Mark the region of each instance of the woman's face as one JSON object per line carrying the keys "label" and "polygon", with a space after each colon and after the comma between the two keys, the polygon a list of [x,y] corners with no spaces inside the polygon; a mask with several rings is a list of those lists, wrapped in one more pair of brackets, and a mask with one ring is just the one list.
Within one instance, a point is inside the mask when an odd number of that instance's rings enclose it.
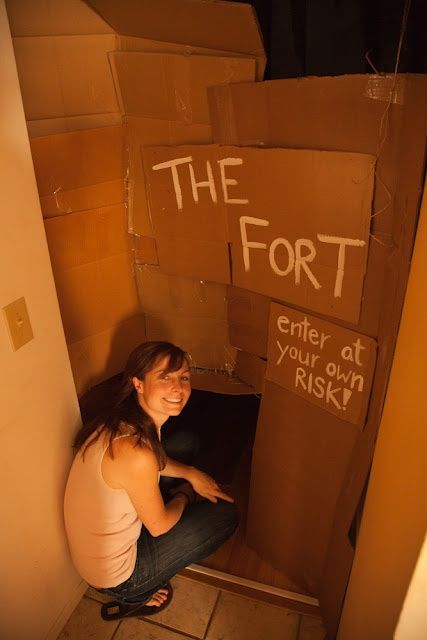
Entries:
{"label": "woman's face", "polygon": [[143,380],[134,377],[133,382],[138,395],[138,400],[140,405],[153,420],[156,426],[159,427],[171,416],[178,416],[187,402],[191,392],[190,377],[190,373],[188,363],[184,360],[181,368],[173,372],[167,372],[170,357],[166,356],[159,359],[152,369],[146,373]]}

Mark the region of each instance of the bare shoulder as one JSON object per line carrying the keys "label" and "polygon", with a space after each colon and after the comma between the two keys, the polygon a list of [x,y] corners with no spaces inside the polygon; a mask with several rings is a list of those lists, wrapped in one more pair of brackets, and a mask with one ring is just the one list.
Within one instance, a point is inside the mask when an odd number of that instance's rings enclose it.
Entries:
{"label": "bare shoulder", "polygon": [[113,443],[113,457],[107,450],[102,463],[102,473],[106,482],[113,488],[121,488],[127,485],[130,477],[137,478],[154,476],[157,478],[159,471],[158,461],[154,453],[148,445],[138,445],[134,436],[129,436],[116,439]]}

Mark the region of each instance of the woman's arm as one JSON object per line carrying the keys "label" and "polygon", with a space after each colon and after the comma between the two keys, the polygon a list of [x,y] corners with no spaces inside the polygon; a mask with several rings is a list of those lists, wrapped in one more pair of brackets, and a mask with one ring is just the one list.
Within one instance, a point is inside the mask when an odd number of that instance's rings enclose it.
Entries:
{"label": "woman's arm", "polygon": [[185,507],[190,501],[190,496],[187,497],[180,492],[165,505],[159,488],[158,479],[159,470],[157,458],[151,449],[146,446],[141,447],[132,445],[131,438],[118,440],[114,445],[114,457],[109,456],[107,451],[102,462],[102,471],[104,478],[108,485],[115,489],[125,489],[141,521],[154,538],[167,532],[179,521]]}
{"label": "woman's arm", "polygon": [[196,493],[212,502],[216,503],[219,497],[228,502],[234,502],[234,499],[227,494],[223,492],[214,479],[202,471],[194,467],[183,464],[168,457],[165,467],[161,472],[162,476],[181,478],[190,483]]}

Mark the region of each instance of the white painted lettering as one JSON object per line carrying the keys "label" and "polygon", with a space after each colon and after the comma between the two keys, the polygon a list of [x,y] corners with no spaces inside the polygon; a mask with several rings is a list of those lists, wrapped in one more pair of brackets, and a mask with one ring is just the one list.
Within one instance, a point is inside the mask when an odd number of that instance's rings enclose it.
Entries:
{"label": "white painted lettering", "polygon": [[341,356],[343,359],[344,360],[353,362],[353,351],[350,345],[346,345],[346,346],[342,348],[341,352]]}
{"label": "white painted lettering", "polygon": [[289,319],[285,316],[279,316],[277,320],[277,325],[279,330],[284,333],[288,333],[288,331],[287,324],[288,326],[290,322]]}
{"label": "white painted lettering", "polygon": [[359,339],[358,337],[356,341],[352,343],[354,345],[355,349],[355,358],[356,364],[362,367],[362,363],[360,357],[361,351],[367,349],[361,343],[360,337]]}
{"label": "white painted lettering", "polygon": [[353,389],[356,383],[358,384],[358,391],[361,392],[363,391],[364,383],[364,378],[362,375],[353,373],[352,371],[352,376],[350,385],[352,389]]}
{"label": "white painted lettering", "polygon": [[326,372],[330,377],[334,377],[336,374],[336,366],[334,362],[328,362],[325,368]]}
{"label": "white painted lettering", "polygon": [[299,384],[304,388],[302,389],[307,390],[307,387],[304,381],[304,380],[306,376],[306,370],[301,367],[297,367],[296,370],[295,386],[297,389]]}
{"label": "white painted lettering", "polygon": [[338,364],[337,369],[336,377],[339,382],[344,382],[342,383],[346,384],[352,375],[353,373],[351,370],[346,372],[342,371],[340,365],[339,366]]}
{"label": "white painted lettering", "polygon": [[[299,285],[301,277],[301,267],[302,267],[314,288],[318,290],[321,286],[308,266],[307,263],[313,261],[316,255],[316,251],[313,242],[310,240],[305,238],[296,240],[295,245],[295,284]],[[309,253],[303,256],[301,251],[303,246],[309,250]]]}
{"label": "white painted lettering", "polygon": [[298,350],[295,346],[291,346],[289,350],[289,355],[291,359],[296,360],[298,356]]}
{"label": "white painted lettering", "polygon": [[336,393],[340,391],[341,387],[333,388],[332,387],[332,381],[328,381],[326,389],[326,405],[330,402],[335,405],[336,408],[340,410],[341,406],[337,400],[335,396]]}
{"label": "white painted lettering", "polygon": [[366,243],[365,241],[357,239],[353,239],[317,234],[317,237],[320,242],[339,245],[335,286],[334,291],[334,297],[341,297],[342,293],[342,289],[345,267],[345,256],[346,246],[363,247]]}
{"label": "white painted lettering", "polygon": [[246,204],[250,201],[247,199],[230,198],[228,192],[228,186],[234,186],[238,184],[237,180],[231,178],[227,178],[225,172],[225,166],[237,166],[243,164],[243,158],[237,158],[229,157],[218,160],[218,163],[220,167],[221,182],[222,186],[224,201],[225,203],[236,204]]}
{"label": "white painted lettering", "polygon": [[331,335],[327,334],[324,334],[322,331],[321,335],[320,348],[322,350],[326,341],[330,338],[331,338]]}
{"label": "white painted lettering", "polygon": [[324,389],[325,381],[322,377],[318,376],[316,376],[314,380],[313,393],[317,398],[321,399],[324,397],[325,391]]}
{"label": "white painted lettering", "polygon": [[[270,265],[272,269],[277,275],[281,276],[285,276],[294,268],[295,260],[295,256],[294,251],[290,243],[286,239],[278,237],[271,243],[269,251],[269,259]],[[280,269],[276,261],[275,254],[276,248],[280,245],[285,246],[288,256],[288,262],[287,266],[285,270]]]}
{"label": "white painted lettering", "polygon": [[276,365],[280,365],[282,360],[286,353],[289,347],[289,345],[286,345],[283,349],[281,344],[277,339],[276,343],[279,349],[280,353],[278,360],[276,361]]}
{"label": "white painted lettering", "polygon": [[199,203],[198,188],[209,188],[211,198],[213,203],[217,203],[217,196],[211,164],[208,159],[206,162],[207,180],[203,181],[196,182],[195,176],[194,169],[192,164],[189,165],[190,178],[193,197],[195,203]]}
{"label": "white painted lettering", "polygon": [[319,343],[318,339],[319,335],[318,330],[311,328],[308,333],[309,341],[314,345],[318,345]]}
{"label": "white painted lettering", "polygon": [[315,368],[314,367],[317,361],[320,357],[319,355],[311,354],[312,359],[311,362],[311,368]]}
{"label": "white painted lettering", "polygon": [[267,245],[264,243],[252,241],[248,241],[247,234],[246,225],[250,224],[260,226],[269,226],[269,221],[264,219],[256,218],[248,216],[240,216],[240,230],[242,246],[244,267],[246,272],[250,271],[250,266],[249,249],[252,248],[262,249],[266,249]]}
{"label": "white painted lettering", "polygon": [[156,171],[169,168],[171,169],[172,176],[178,210],[182,210],[183,203],[182,200],[182,194],[177,167],[178,165],[190,163],[193,159],[191,155],[188,157],[178,158],[158,164],[152,166],[152,170]]}

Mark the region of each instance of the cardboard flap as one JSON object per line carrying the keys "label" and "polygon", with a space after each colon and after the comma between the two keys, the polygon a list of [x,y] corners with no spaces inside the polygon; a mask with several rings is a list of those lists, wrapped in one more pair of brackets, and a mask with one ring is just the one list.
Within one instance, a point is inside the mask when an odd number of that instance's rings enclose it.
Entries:
{"label": "cardboard flap", "polygon": [[234,369],[235,357],[235,350],[229,344],[227,338],[227,322],[219,319],[204,317],[190,317],[168,314],[146,314],[146,321],[147,340],[166,340],[179,345],[190,355],[192,367],[230,372]]}
{"label": "cardboard flap", "polygon": [[356,424],[363,430],[366,415],[375,365],[377,344],[373,339],[334,324],[284,306],[272,302],[270,313],[268,348],[268,360],[266,378],[273,382],[346,421]]}
{"label": "cardboard flap", "polygon": [[166,313],[184,316],[215,318],[222,321],[226,321],[226,291],[224,285],[170,275],[161,272],[159,268],[154,266],[138,265],[136,271],[137,285],[141,301],[142,308],[145,312],[154,314]]}
{"label": "cardboard flap", "polygon": [[64,192],[92,185],[124,179],[125,172],[124,153],[124,132],[122,126],[114,126],[83,131],[39,137],[31,139],[31,149],[38,188],[40,196],[59,196]]}
{"label": "cardboard flap", "polygon": [[255,79],[255,60],[248,58],[238,58],[214,56],[193,56],[174,54],[167,54],[132,51],[133,52],[113,52],[109,54],[123,113],[130,116],[138,116],[190,123],[210,124],[209,111],[206,90],[208,86],[232,82],[249,81]]}
{"label": "cardboard flap", "polygon": [[104,34],[113,32],[112,27],[108,24],[82,0],[43,0],[43,2],[36,2],[32,0],[6,0],[7,12],[12,36],[22,36]]}
{"label": "cardboard flap", "polygon": [[109,24],[120,34],[147,38],[169,42],[174,42],[252,54],[264,54],[262,39],[253,8],[248,4],[214,1],[208,2],[202,0],[134,0],[86,0],[86,4],[90,6]]}
{"label": "cardboard flap", "polygon": [[270,298],[250,291],[233,286],[227,287],[227,306],[229,330],[229,338],[232,345],[245,352],[256,355],[262,358],[266,358],[267,354],[267,346],[270,302]]}
{"label": "cardboard flap", "polygon": [[115,49],[115,35],[73,35],[71,36],[43,36],[15,38],[14,48],[26,118],[32,120],[112,113],[119,111],[114,85],[108,60],[107,52]]}

